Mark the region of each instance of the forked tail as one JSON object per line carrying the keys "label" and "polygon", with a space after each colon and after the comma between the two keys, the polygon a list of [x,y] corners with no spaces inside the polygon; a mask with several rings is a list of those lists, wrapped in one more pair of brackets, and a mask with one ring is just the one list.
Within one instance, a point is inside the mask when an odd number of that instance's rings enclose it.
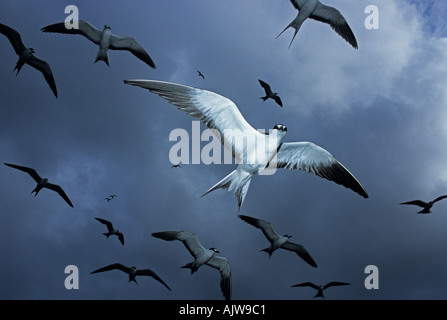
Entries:
{"label": "forked tail", "polygon": [[225,189],[235,194],[238,199],[238,211],[243,203],[245,197],[249,188],[251,180],[253,174],[243,171],[238,170],[234,170],[224,178],[208,190],[207,192],[202,195],[202,197],[211,192],[219,188]]}
{"label": "forked tail", "polygon": [[100,49],[97,54],[95,61],[95,63],[100,60],[104,61],[108,66],[110,66],[109,63],[108,51],[103,49]]}
{"label": "forked tail", "polygon": [[195,265],[194,264],[193,262],[190,262],[180,268],[186,268],[191,270],[191,275],[195,273],[198,269],[199,268]]}

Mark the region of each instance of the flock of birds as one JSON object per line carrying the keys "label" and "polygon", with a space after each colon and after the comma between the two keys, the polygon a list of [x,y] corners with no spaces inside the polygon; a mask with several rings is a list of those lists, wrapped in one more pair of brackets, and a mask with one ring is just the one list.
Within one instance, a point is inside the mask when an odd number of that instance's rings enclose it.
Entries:
{"label": "flock of birds", "polygon": [[[288,130],[283,124],[276,124],[269,133],[262,133],[251,126],[242,115],[235,103],[225,97],[213,92],[184,85],[162,81],[134,79],[123,83],[146,89],[156,94],[192,117],[199,119],[206,125],[220,134],[222,144],[230,147],[233,156],[238,162],[237,168],[205,192],[203,196],[219,188],[225,189],[231,192],[237,197],[239,211],[244,201],[253,176],[263,170],[282,168],[293,170],[303,170],[348,188],[365,198],[369,198],[367,192],[354,175],[328,151],[311,142],[282,142]],[[67,29],[63,23],[53,24],[40,29],[46,33],[80,34],[100,47],[94,62],[103,61],[110,67],[108,50],[127,50],[152,68],[156,68],[154,61],[139,43],[131,37],[119,37],[112,34],[109,26],[105,26],[103,30],[99,30],[86,21],[79,21],[79,28]],[[231,269],[228,259],[215,254],[220,252],[214,247],[208,249],[201,244],[197,235],[186,231],[163,231],[151,233],[153,237],[168,241],[180,240],[195,260],[181,267],[189,269],[193,275],[201,266],[206,265],[219,270],[221,278],[220,286],[225,299],[231,299]],[[278,37],[289,28],[295,29],[289,49],[303,22],[309,18],[329,24],[333,30],[347,41],[354,49],[358,48],[354,34],[344,18],[337,9],[327,6],[316,0],[290,0],[294,7],[299,11],[296,18],[280,33]],[[302,244],[290,241],[291,235],[280,235],[270,222],[245,215],[237,215],[241,220],[262,231],[270,245],[261,251],[267,252],[270,257],[278,248],[294,252],[309,265],[316,268],[317,264]],[[19,33],[13,29],[0,23],[0,33],[8,38],[19,58],[14,70],[19,73],[25,63],[41,71],[56,98],[58,94],[52,71],[48,63],[36,57],[34,49],[25,47]],[[42,178],[35,169],[5,162],[6,166],[28,173],[37,184],[32,193],[36,195],[44,188],[57,192],[70,207],[74,206],[61,186],[49,182],[47,178]],[[129,281],[136,281],[136,276],[151,276],[169,290],[172,290],[152,269],[139,269],[115,263],[90,272],[94,274],[114,270],[119,270],[129,275]],[[269,137],[269,142],[260,158],[254,145],[240,146],[233,143],[232,137],[228,135],[226,129],[239,130],[254,139]],[[349,285],[349,283],[334,281],[322,286],[309,282],[299,283],[291,287],[311,287],[318,291],[315,297],[323,297],[323,290],[333,286]],[[258,80],[265,93],[261,100],[273,99],[281,108],[283,104],[277,92],[273,92],[269,84],[262,80]],[[116,236],[124,246],[124,235],[113,226],[112,222],[101,218],[94,218],[107,227],[106,237]],[[446,194],[429,202],[418,200],[401,203],[409,205],[416,205],[424,208],[418,213],[429,213],[434,203],[447,197]],[[242,160],[252,158],[255,153],[258,157],[254,164]],[[112,201],[117,195],[109,195],[105,200]],[[197,69],[197,75],[204,80],[205,76]],[[181,168],[178,163],[171,168]]]}

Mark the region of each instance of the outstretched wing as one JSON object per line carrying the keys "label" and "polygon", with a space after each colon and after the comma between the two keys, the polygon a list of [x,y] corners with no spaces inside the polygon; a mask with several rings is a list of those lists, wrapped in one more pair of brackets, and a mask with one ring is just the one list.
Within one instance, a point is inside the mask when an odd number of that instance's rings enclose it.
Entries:
{"label": "outstretched wing", "polygon": [[183,242],[183,243],[190,253],[195,258],[203,253],[205,249],[201,244],[196,234],[190,232],[182,231],[164,231],[160,232],[152,233],[154,237],[162,239],[168,241],[178,240]]}
{"label": "outstretched wing", "polygon": [[213,256],[213,258],[209,260],[206,264],[210,266],[219,270],[221,275],[221,280],[220,284],[221,290],[226,300],[231,300],[231,269],[228,261],[226,258],[218,256]]}
{"label": "outstretched wing", "polygon": [[38,183],[42,180],[42,179],[34,169],[22,166],[7,163],[3,163],[6,165],[13,168],[23,171],[27,173]]}
{"label": "outstretched wing", "polygon": [[114,229],[113,225],[110,221],[100,218],[95,218],[95,219],[104,224],[105,224],[109,232],[112,232]]}
{"label": "outstretched wing", "polygon": [[290,0],[293,5],[297,10],[301,10],[302,6],[309,0]]}
{"label": "outstretched wing", "polygon": [[73,206],[73,205],[68,197],[62,188],[59,186],[51,183],[47,183],[44,187],[54,191],[58,193],[72,208]]}
{"label": "outstretched wing", "polygon": [[447,195],[443,195],[438,197],[434,200],[433,199],[433,203],[434,203],[443,199],[447,198]]}
{"label": "outstretched wing", "polygon": [[118,269],[116,270],[120,270],[126,273],[130,273],[130,268],[119,263],[116,263],[103,267],[91,272],[91,274],[103,272]]}
{"label": "outstretched wing", "polygon": [[168,289],[171,291],[171,289],[157,274],[153,271],[149,269],[141,269],[143,270],[138,270],[136,271],[136,275],[145,276],[149,276],[153,277],[153,278],[161,283]]}
{"label": "outstretched wing", "polygon": [[424,207],[428,204],[426,202],[419,200],[412,200],[414,201],[410,201],[401,203],[399,204],[411,205],[415,205],[420,207]]}
{"label": "outstretched wing", "polygon": [[26,63],[40,71],[43,75],[48,84],[56,97],[57,98],[58,97],[57,90],[53,74],[49,64],[45,61],[40,59],[33,55],[26,61]]}
{"label": "outstretched wing", "polygon": [[271,223],[267,221],[243,215],[238,215],[239,218],[253,226],[262,230],[263,233],[268,240],[271,243],[280,237],[280,235],[276,231]]}
{"label": "outstretched wing", "polygon": [[138,58],[147,64],[151,67],[155,69],[156,68],[155,64],[152,59],[149,55],[144,49],[134,38],[130,37],[118,37],[112,34],[111,38],[110,49],[119,50],[126,50],[130,52]]}
{"label": "outstretched wing", "polygon": [[46,32],[56,33],[71,34],[79,34],[84,36],[94,43],[99,45],[101,39],[102,31],[97,29],[88,22],[87,21],[79,20],[79,28],[72,28],[70,29],[66,28],[65,23],[58,23],[47,26],[42,28],[41,31]]}
{"label": "outstretched wing", "polygon": [[317,290],[319,289],[319,286],[311,282],[303,282],[305,283],[301,283],[293,285],[291,286],[293,287],[311,287]]}
{"label": "outstretched wing", "polygon": [[350,283],[343,282],[339,282],[333,281],[335,282],[330,282],[323,286],[323,290],[328,288],[332,286],[341,286],[350,285]]}
{"label": "outstretched wing", "polygon": [[305,248],[300,244],[295,243],[293,242],[287,241],[280,247],[282,248],[294,252],[311,266],[316,268],[317,266],[316,262],[313,259]]}
{"label": "outstretched wing", "polygon": [[350,27],[340,12],[336,9],[332,7],[319,3],[314,11],[310,16],[312,19],[329,24],[333,30],[349,43],[356,49],[358,48],[357,42],[355,37]]}
{"label": "outstretched wing", "polygon": [[259,82],[262,87],[264,88],[266,95],[268,95],[272,94],[272,91],[270,85],[263,81],[259,79],[258,80]]}
{"label": "outstretched wing", "polygon": [[15,30],[5,25],[0,23],[0,33],[4,34],[8,39],[13,47],[16,53],[16,54],[20,56],[21,54],[25,49],[25,47],[21,38],[20,34]]}
{"label": "outstretched wing", "polygon": [[263,134],[254,129],[244,118],[237,107],[231,100],[216,93],[209,91],[178,84],[153,80],[124,80],[126,84],[137,86],[147,89],[165,99],[189,115],[200,120],[211,129],[214,129],[218,131],[221,141],[226,149],[232,152],[232,154],[237,160],[242,159],[245,151],[243,144],[232,142],[235,135],[240,135],[250,141],[261,141],[256,139],[263,136]]}
{"label": "outstretched wing", "polygon": [[279,96],[277,95],[273,97],[275,98],[274,99],[277,104],[282,107],[283,107],[283,104]]}
{"label": "outstretched wing", "polygon": [[122,244],[123,246],[125,241],[124,240],[124,236],[120,231],[117,235],[119,239]]}
{"label": "outstretched wing", "polygon": [[303,170],[344,186],[356,192],[365,198],[368,198],[366,191],[356,178],[338,161],[326,150],[310,142],[294,142],[292,143],[282,143],[277,154],[269,164],[268,168],[284,168],[294,170]]}

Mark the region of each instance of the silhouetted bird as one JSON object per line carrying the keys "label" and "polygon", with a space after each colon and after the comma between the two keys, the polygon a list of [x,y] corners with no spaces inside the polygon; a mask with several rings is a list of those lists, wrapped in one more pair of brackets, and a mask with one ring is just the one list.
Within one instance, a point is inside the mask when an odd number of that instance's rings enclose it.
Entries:
{"label": "silhouetted bird", "polygon": [[203,77],[201,78],[205,79],[204,75],[198,70],[197,69],[198,75],[198,76]]}
{"label": "silhouetted bird", "polygon": [[337,9],[323,4],[317,0],[290,0],[293,5],[299,12],[297,16],[277,37],[277,38],[286,30],[290,27],[294,28],[295,30],[294,34],[289,46],[289,49],[298,31],[305,20],[309,18],[329,24],[334,31],[336,32],[356,49],[358,48],[357,42],[351,29],[345,19]]}
{"label": "silhouetted bird", "polygon": [[180,168],[182,167],[178,164],[174,164],[176,165],[172,165],[171,168]]}
{"label": "silhouetted bird", "polygon": [[41,72],[57,99],[58,96],[55,82],[52,71],[49,64],[45,61],[38,58],[34,55],[35,51],[33,48],[26,48],[22,41],[20,34],[15,30],[5,25],[0,23],[0,33],[4,34],[8,38],[14,49],[19,58],[14,70],[17,70],[17,76],[25,63],[33,67]]}
{"label": "silhouetted bird", "polygon": [[67,29],[64,22],[47,26],[41,29],[43,32],[47,32],[69,34],[80,34],[99,46],[99,50],[96,57],[95,63],[100,60],[104,61],[109,67],[108,49],[116,50],[127,50],[151,67],[155,69],[156,67],[151,57],[135,39],[131,37],[119,37],[112,34],[109,26],[105,25],[103,31],[97,29],[88,22],[87,21],[79,20],[79,28],[75,28]]}
{"label": "silhouetted bird", "polygon": [[221,290],[226,300],[231,300],[231,271],[229,263],[227,259],[223,257],[217,256],[215,254],[220,252],[213,248],[207,249],[202,246],[196,234],[190,232],[180,231],[164,231],[162,232],[151,233],[154,237],[169,241],[177,240],[181,241],[194,258],[194,261],[183,266],[182,268],[187,268],[191,269],[191,274],[194,274],[198,269],[200,267],[205,264],[219,270],[221,275],[221,283],[220,281]]}
{"label": "silhouetted bird", "polygon": [[328,288],[334,286],[341,286],[350,285],[349,283],[341,282],[330,282],[323,286],[314,284],[315,283],[309,282],[305,282],[303,283],[292,285],[292,287],[307,287],[305,286],[311,287],[317,290],[317,293],[313,298],[319,297],[324,298],[323,291]]}
{"label": "silhouetted bird", "polygon": [[36,196],[42,188],[47,188],[56,192],[72,207],[73,207],[73,205],[68,197],[64,191],[59,185],[54,185],[56,184],[49,183],[47,178],[41,178],[38,174],[34,169],[17,165],[7,163],[3,163],[8,166],[25,172],[29,174],[37,183],[37,185],[31,193],[35,192],[34,198]]}
{"label": "silhouetted bird", "polygon": [[294,252],[310,265],[313,267],[317,267],[317,265],[313,259],[304,247],[300,244],[295,243],[290,241],[291,236],[286,234],[282,236],[276,231],[271,223],[267,221],[243,215],[238,215],[239,218],[253,226],[261,230],[265,236],[271,244],[270,247],[260,250],[267,252],[270,258],[274,251],[280,248]]}
{"label": "silhouetted bird", "polygon": [[108,232],[106,233],[102,233],[108,238],[112,235],[116,235],[119,239],[123,246],[124,244],[124,237],[122,233],[118,230],[117,229],[115,230],[112,223],[110,221],[100,218],[95,218],[95,219],[104,224],[105,224],[108,230]]}
{"label": "silhouetted bird", "polygon": [[264,89],[265,93],[265,96],[260,98],[264,101],[265,101],[270,98],[274,100],[279,106],[284,107],[280,98],[277,94],[277,92],[272,92],[270,85],[265,82],[261,80],[258,80],[261,85]]}
{"label": "silhouetted bird", "polygon": [[442,195],[432,201],[428,202],[426,202],[419,200],[415,200],[407,202],[400,203],[400,204],[411,205],[415,205],[423,208],[422,210],[417,213],[424,214],[426,214],[431,213],[430,209],[431,209],[434,203],[443,199],[447,198],[447,195]]}
{"label": "silhouetted bird", "polygon": [[133,281],[138,284],[136,280],[136,276],[148,276],[152,277],[156,280],[163,284],[167,289],[171,290],[169,286],[153,271],[150,269],[138,269],[134,266],[130,267],[128,267],[120,263],[116,263],[109,265],[91,272],[91,274],[92,274],[113,270],[120,270],[128,274],[129,276],[129,282]]}

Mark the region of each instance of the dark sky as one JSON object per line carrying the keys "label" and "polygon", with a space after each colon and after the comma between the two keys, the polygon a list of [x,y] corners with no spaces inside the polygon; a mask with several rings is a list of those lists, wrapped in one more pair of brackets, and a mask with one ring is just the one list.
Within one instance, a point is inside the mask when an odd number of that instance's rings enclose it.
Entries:
{"label": "dark sky", "polygon": [[[447,202],[436,203],[430,215],[418,215],[419,207],[398,205],[402,202],[417,199],[428,201],[447,193],[447,126],[447,48],[445,20],[447,5],[444,1],[414,1],[394,0],[358,1],[326,0],[326,4],[336,7],[348,21],[360,46],[356,51],[325,24],[309,20],[304,23],[289,50],[292,29],[274,39],[298,13],[289,1],[230,0],[224,1],[187,0],[111,1],[41,1],[0,1],[0,22],[19,31],[26,46],[34,48],[37,56],[51,64],[60,97],[56,100],[41,74],[26,64],[17,77],[12,71],[18,58],[7,38],[0,34],[0,139],[1,161],[31,167],[54,183],[61,185],[75,205],[72,209],[54,192],[44,189],[33,199],[34,181],[27,174],[2,165],[0,169],[0,299],[221,299],[219,271],[205,266],[193,275],[180,267],[193,259],[180,242],[166,242],[151,236],[152,231],[183,230],[196,233],[205,247],[216,247],[230,262],[232,270],[232,299],[266,300],[311,299],[315,293],[311,288],[290,288],[295,283],[311,281],[321,285],[331,281],[350,282],[350,286],[327,289],[326,299],[447,299]],[[329,151],[362,182],[370,197],[365,199],[348,189],[305,172],[278,170],[274,176],[255,176],[239,213],[271,221],[279,233],[293,235],[291,240],[303,244],[319,266],[313,269],[292,252],[277,250],[270,259],[261,250],[269,245],[261,232],[238,218],[237,197],[221,189],[199,197],[235,168],[235,164],[186,164],[172,170],[168,152],[177,143],[168,139],[174,129],[192,130],[193,119],[149,91],[123,84],[123,80],[136,78],[168,81],[211,90],[233,100],[252,127],[268,130],[280,122],[289,128],[284,141],[312,141]],[[148,51],[158,68],[152,69],[126,51],[109,51],[110,67],[102,62],[94,63],[98,47],[83,36],[43,33],[41,27],[66,20],[65,7],[70,4],[78,6],[80,17],[100,29],[107,23],[115,35],[131,35]],[[91,271],[115,262],[154,270],[173,290],[169,291],[151,278],[138,278],[139,285],[127,282],[127,275],[118,271],[90,275]],[[125,234],[126,243],[123,247],[116,238],[104,238],[105,227],[93,218],[106,218]],[[257,79],[266,80],[281,97],[284,107],[259,99],[264,93]],[[369,30],[364,26],[366,5],[375,4],[379,10],[379,30]],[[79,267],[79,290],[67,290],[64,285],[66,265]],[[379,271],[379,289],[365,289],[366,266],[375,264]],[[118,196],[109,203],[103,199],[112,193]],[[199,69],[205,76],[204,80],[196,74]]]}

